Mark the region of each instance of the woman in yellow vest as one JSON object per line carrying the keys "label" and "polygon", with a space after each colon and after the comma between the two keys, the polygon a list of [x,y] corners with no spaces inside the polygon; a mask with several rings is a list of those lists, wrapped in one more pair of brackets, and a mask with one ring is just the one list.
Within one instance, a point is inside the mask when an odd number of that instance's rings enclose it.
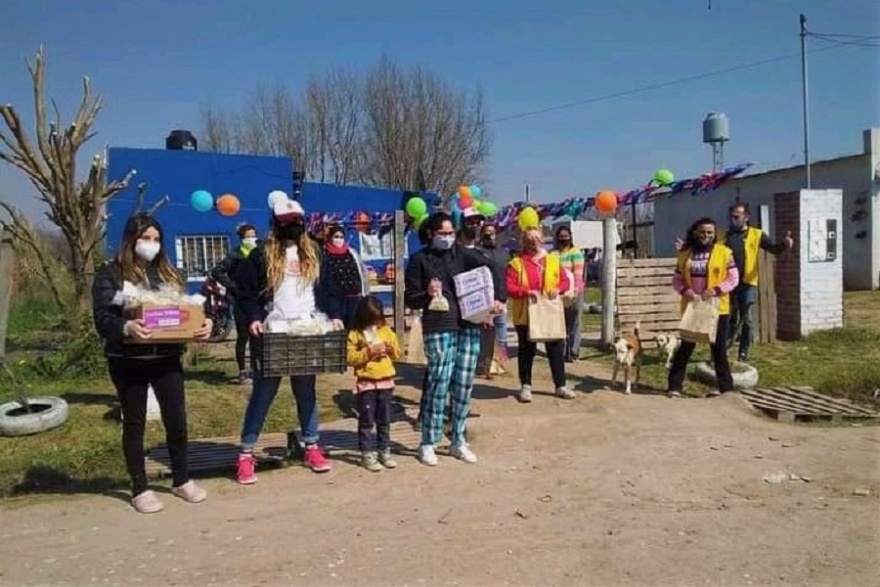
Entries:
{"label": "woman in yellow vest", "polygon": [[[713,390],[709,395],[715,395],[733,390],[733,382],[726,350],[730,316],[730,293],[739,284],[739,274],[730,248],[717,243],[717,226],[711,218],[702,218],[693,224],[679,253],[677,266],[673,276],[672,286],[681,296],[682,315],[689,302],[699,299],[706,301],[717,298],[719,315],[715,343],[711,345],[711,354],[719,390]],[[668,377],[668,394],[671,398],[680,396],[689,360],[696,346],[694,342],[682,341],[672,360]]]}
{"label": "woman in yellow vest", "polygon": [[[507,295],[511,302],[511,314],[518,340],[518,367],[521,389],[518,397],[521,402],[528,403],[532,401],[532,368],[538,345],[529,339],[529,321],[528,308],[529,298],[543,295],[552,299],[561,295],[568,290],[571,285],[568,278],[562,270],[560,260],[556,253],[548,253],[543,246],[543,236],[539,229],[530,229],[523,234],[521,254],[510,260],[506,274]],[[566,387],[564,347],[565,343],[564,339],[544,342],[557,395],[564,399],[574,399],[574,393]]]}

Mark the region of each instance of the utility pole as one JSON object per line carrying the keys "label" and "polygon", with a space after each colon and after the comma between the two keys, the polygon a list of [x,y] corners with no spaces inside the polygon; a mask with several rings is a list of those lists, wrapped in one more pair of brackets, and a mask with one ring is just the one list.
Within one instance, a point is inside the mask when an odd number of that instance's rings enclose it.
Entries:
{"label": "utility pole", "polygon": [[525,182],[524,186],[525,196],[525,202],[530,202],[530,191],[529,184]]}
{"label": "utility pole", "polygon": [[809,148],[809,111],[808,88],[808,72],[807,61],[806,40],[808,32],[806,26],[807,20],[805,14],[800,14],[801,61],[802,81],[803,119],[804,147],[804,161],[806,177],[806,189],[811,189],[811,170]]}

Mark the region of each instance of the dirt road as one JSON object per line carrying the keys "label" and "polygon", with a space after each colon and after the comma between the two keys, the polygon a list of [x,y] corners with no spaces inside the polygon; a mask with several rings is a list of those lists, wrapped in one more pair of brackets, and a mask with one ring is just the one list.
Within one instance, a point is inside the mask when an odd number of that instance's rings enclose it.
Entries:
{"label": "dirt road", "polygon": [[[320,477],[298,467],[262,474],[257,485],[243,488],[224,478],[206,481],[211,499],[195,507],[166,496],[166,512],[152,516],[138,515],[113,496],[86,496],[0,510],[0,585],[599,585],[606,586],[877,585],[880,574],[880,427],[817,428],[779,424],[751,414],[736,398],[680,399],[597,391],[567,403],[538,393],[532,405],[519,405],[501,389],[483,387],[476,408],[483,416],[471,421],[473,445],[481,460],[474,466],[444,458],[431,470],[404,456],[400,470],[372,474],[340,461],[332,473]],[[772,484],[763,477],[784,472],[784,481]],[[869,496],[853,495],[867,488]]]}

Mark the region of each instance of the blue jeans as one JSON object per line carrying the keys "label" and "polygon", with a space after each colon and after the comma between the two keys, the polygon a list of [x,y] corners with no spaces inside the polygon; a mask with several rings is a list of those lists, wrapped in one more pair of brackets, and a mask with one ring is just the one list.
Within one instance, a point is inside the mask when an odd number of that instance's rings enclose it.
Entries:
{"label": "blue jeans", "polygon": [[[246,410],[241,437],[242,450],[250,450],[256,444],[269,410],[278,391],[282,377],[264,377],[255,371],[253,390]],[[316,394],[316,376],[312,375],[290,376],[291,388],[295,399],[298,417],[301,428],[302,441],[306,444],[314,444],[318,442],[318,414]]]}
{"label": "blue jeans", "polygon": [[582,335],[581,331],[583,303],[583,294],[578,294],[571,306],[564,309],[564,314],[567,336],[565,344],[564,355],[566,360],[579,358]]}
{"label": "blue jeans", "polygon": [[506,311],[493,317],[493,324],[495,328],[495,334],[498,346],[503,351],[504,355],[503,359],[508,359],[508,336],[506,315]]}
{"label": "blue jeans", "polygon": [[758,293],[756,286],[745,284],[741,284],[731,293],[731,318],[730,320],[731,330],[728,337],[732,338],[736,333],[732,330],[736,328],[737,322],[742,321],[740,334],[739,351],[739,356],[747,356],[751,344],[754,324],[754,307],[757,301]]}

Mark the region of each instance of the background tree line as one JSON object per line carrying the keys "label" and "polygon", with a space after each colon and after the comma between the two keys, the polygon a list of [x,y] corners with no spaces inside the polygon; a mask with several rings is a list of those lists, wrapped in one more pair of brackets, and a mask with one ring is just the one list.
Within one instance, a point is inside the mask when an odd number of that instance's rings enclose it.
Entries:
{"label": "background tree line", "polygon": [[437,74],[418,66],[407,69],[387,57],[382,57],[375,66],[363,74],[337,68],[311,77],[299,95],[285,86],[258,87],[249,102],[235,110],[212,103],[201,106],[200,150],[293,157],[299,170],[311,181],[405,189],[424,189],[450,195],[460,183],[469,184],[480,181],[487,165],[492,141],[487,121],[487,110],[480,90],[459,90],[444,82]]}

